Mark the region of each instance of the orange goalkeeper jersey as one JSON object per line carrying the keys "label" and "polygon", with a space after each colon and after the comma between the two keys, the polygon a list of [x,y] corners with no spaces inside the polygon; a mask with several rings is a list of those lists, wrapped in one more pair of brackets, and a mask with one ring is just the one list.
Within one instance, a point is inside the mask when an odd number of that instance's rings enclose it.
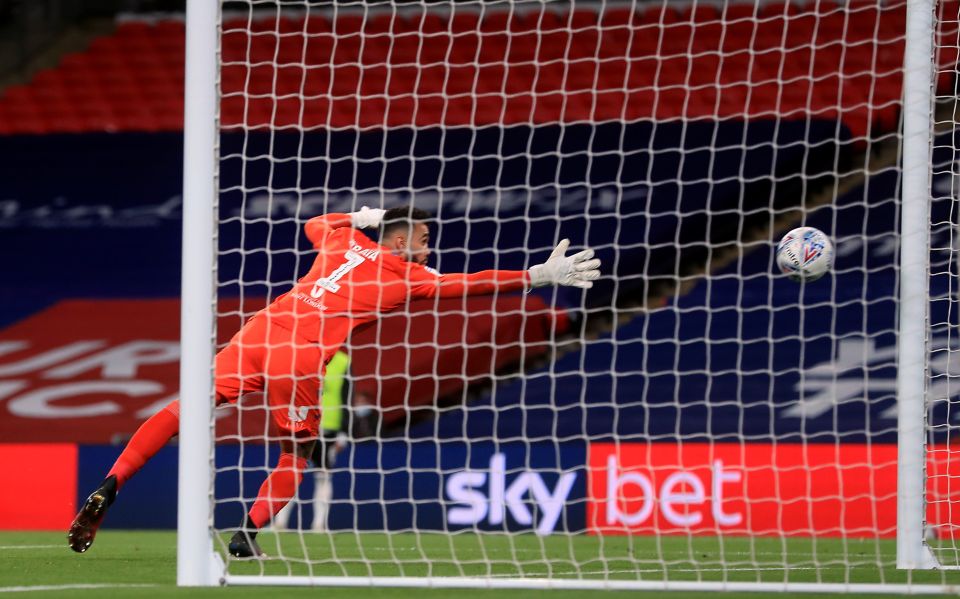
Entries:
{"label": "orange goalkeeper jersey", "polygon": [[440,274],[428,268],[393,255],[389,249],[374,242],[361,232],[352,228],[350,216],[346,214],[329,214],[309,219],[304,229],[318,254],[309,272],[287,293],[279,297],[263,311],[271,323],[293,331],[305,341],[321,343],[324,354],[331,355],[344,341],[352,328],[377,318],[379,314],[395,309],[412,299],[439,297],[458,297],[524,289],[530,279],[526,271],[489,270],[470,274]]}

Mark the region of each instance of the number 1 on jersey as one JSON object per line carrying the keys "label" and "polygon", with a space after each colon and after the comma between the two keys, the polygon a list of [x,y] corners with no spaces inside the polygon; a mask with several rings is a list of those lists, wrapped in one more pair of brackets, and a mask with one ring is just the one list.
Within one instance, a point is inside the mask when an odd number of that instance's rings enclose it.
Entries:
{"label": "number 1 on jersey", "polygon": [[349,250],[344,253],[345,262],[338,267],[327,277],[321,278],[316,281],[310,295],[314,298],[318,298],[328,291],[335,293],[339,291],[340,287],[337,281],[359,265],[363,263],[364,257],[351,250]]}

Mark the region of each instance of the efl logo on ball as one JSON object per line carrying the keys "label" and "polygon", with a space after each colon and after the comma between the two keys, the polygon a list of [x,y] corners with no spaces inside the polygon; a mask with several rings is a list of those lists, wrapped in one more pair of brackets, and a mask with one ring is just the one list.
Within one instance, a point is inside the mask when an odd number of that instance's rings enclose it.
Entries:
{"label": "efl logo on ball", "polygon": [[777,267],[793,281],[813,281],[820,278],[831,269],[833,261],[833,246],[829,238],[821,230],[811,227],[799,227],[788,232],[778,244],[776,252]]}

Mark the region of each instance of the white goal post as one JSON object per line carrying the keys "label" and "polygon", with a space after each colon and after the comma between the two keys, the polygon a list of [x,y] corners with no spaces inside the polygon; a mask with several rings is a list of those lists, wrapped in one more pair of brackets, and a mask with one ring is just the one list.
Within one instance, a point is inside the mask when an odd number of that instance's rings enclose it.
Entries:
{"label": "white goal post", "polygon": [[927,384],[930,227],[931,147],[933,143],[933,77],[934,1],[908,3],[906,39],[904,61],[904,95],[902,156],[903,184],[900,267],[899,367],[897,385],[898,421],[898,500],[897,567],[907,569],[936,567],[937,562],[926,543],[925,532],[926,488]]}
{"label": "white goal post", "polygon": [[[944,65],[938,44],[958,45],[957,32],[937,35],[946,8],[936,0],[823,0],[750,3],[652,0],[339,3],[235,2],[187,1],[186,42],[177,585],[229,585],[914,593],[955,592],[960,564],[951,439],[953,367],[955,307],[931,312],[931,252],[945,264],[936,298],[955,302],[960,224],[955,189],[931,201],[938,147],[960,154],[935,126],[939,74],[956,80],[956,58]],[[604,261],[604,278],[586,295],[554,292],[475,307],[465,301],[403,310],[402,363],[410,369],[416,352],[431,352],[426,371],[391,370],[379,347],[388,324],[353,342],[359,364],[355,392],[373,404],[394,393],[371,437],[348,441],[328,475],[332,491],[325,530],[262,531],[267,560],[239,561],[226,556],[225,543],[276,461],[267,424],[242,427],[246,408],[234,408],[235,430],[220,434],[213,404],[215,351],[256,308],[285,292],[314,256],[302,243],[302,222],[317,214],[407,203],[432,210],[433,266],[456,272],[529,268],[563,235],[596,248]],[[817,283],[789,284],[772,267],[778,236],[800,223],[823,228],[838,248],[837,270]],[[291,508],[302,524],[310,503],[302,492]],[[466,330],[473,317],[489,324],[477,341]],[[783,28],[782,39],[766,47],[772,22]],[[875,190],[892,180],[901,190],[880,198]],[[955,111],[938,119],[955,128]],[[870,34],[857,29],[872,14]],[[218,454],[217,441],[237,449]],[[944,380],[932,394],[931,376]]]}
{"label": "white goal post", "polygon": [[212,586],[221,584],[223,572],[222,562],[213,549],[213,369],[216,303],[216,226],[218,183],[218,93],[219,2],[191,1],[187,5],[184,122],[184,201],[181,312],[181,360],[178,504],[177,549],[177,584],[181,586]]}

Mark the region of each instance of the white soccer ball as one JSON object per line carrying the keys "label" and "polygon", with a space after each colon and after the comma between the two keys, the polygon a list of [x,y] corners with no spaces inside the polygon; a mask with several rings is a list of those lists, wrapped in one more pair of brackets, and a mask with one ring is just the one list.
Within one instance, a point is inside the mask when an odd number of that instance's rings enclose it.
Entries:
{"label": "white soccer ball", "polygon": [[778,268],[793,281],[813,281],[820,278],[832,268],[834,255],[833,246],[829,238],[821,231],[812,227],[799,227],[788,232],[779,243],[776,250],[776,260]]}

